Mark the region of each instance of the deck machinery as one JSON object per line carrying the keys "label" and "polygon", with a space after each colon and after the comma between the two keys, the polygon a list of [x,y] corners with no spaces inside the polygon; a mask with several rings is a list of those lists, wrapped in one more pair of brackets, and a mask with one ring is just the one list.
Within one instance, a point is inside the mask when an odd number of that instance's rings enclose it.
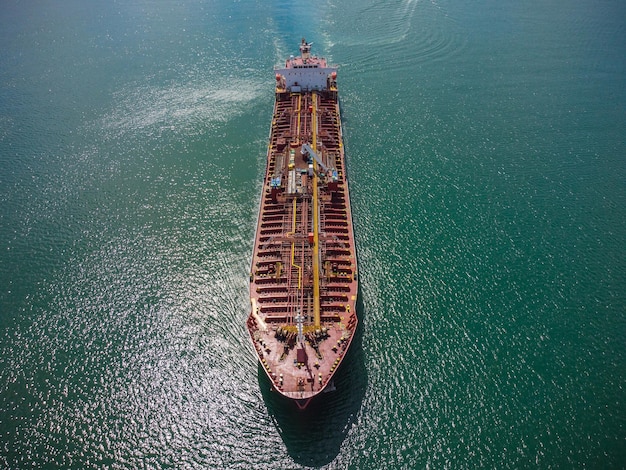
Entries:
{"label": "deck machinery", "polygon": [[247,321],[247,327],[257,356],[274,389],[303,408],[319,393],[331,388],[333,375],[340,365],[353,339],[358,321],[355,307],[358,287],[357,262],[346,171],[337,86],[337,67],[327,65],[326,59],[310,55],[311,44],[302,39],[299,57],[291,56],[282,68],[276,68],[275,102],[267,153],[267,166],[263,185],[250,274],[251,311]]}

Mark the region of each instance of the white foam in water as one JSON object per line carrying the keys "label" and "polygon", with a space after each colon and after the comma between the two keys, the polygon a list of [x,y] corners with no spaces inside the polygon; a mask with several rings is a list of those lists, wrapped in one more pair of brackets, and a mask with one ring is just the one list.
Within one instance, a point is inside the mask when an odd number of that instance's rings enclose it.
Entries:
{"label": "white foam in water", "polygon": [[142,131],[150,133],[159,133],[166,130],[181,132],[187,135],[200,133],[202,127],[210,123],[223,122],[239,114],[245,109],[245,105],[260,96],[262,86],[251,81],[234,79],[224,83],[176,83],[167,87],[144,86],[136,86],[130,89],[124,89],[116,94],[117,107],[103,119],[103,127],[115,134]]}

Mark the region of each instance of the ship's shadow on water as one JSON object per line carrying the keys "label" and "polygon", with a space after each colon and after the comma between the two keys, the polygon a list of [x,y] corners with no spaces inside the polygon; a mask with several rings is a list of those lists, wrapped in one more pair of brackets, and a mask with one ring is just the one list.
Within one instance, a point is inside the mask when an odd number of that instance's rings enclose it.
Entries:
{"label": "ship's shadow on water", "polygon": [[356,306],[359,313],[359,324],[351,346],[340,368],[336,373],[334,379],[335,391],[322,394],[313,399],[305,410],[299,410],[296,404],[271,391],[271,384],[260,364],[258,371],[259,385],[264,401],[290,456],[299,464],[310,467],[321,467],[333,461],[338,454],[342,443],[356,420],[361,407],[367,384],[367,377],[362,346],[363,321],[365,316],[362,302],[360,296]]}

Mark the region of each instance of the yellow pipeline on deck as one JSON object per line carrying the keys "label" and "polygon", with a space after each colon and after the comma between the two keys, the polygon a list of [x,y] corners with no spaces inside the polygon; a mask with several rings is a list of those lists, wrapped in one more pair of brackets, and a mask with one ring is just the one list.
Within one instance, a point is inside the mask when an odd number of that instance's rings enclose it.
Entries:
{"label": "yellow pipeline on deck", "polygon": [[[313,179],[312,183],[313,189],[313,245],[313,303],[314,323],[316,328],[319,328],[321,324],[320,311],[319,265],[319,217],[317,177],[317,162],[313,158]],[[312,96],[312,147],[314,151],[317,151],[316,143],[317,139],[317,94],[313,91]]]}

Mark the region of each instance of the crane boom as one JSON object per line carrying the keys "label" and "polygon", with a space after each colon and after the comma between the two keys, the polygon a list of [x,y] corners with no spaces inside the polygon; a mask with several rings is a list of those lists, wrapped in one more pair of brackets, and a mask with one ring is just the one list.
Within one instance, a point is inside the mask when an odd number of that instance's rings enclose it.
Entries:
{"label": "crane boom", "polygon": [[313,150],[309,144],[306,143],[302,145],[302,154],[305,155],[307,154],[311,156],[322,168],[325,173],[328,172],[328,168],[322,161],[320,156]]}

